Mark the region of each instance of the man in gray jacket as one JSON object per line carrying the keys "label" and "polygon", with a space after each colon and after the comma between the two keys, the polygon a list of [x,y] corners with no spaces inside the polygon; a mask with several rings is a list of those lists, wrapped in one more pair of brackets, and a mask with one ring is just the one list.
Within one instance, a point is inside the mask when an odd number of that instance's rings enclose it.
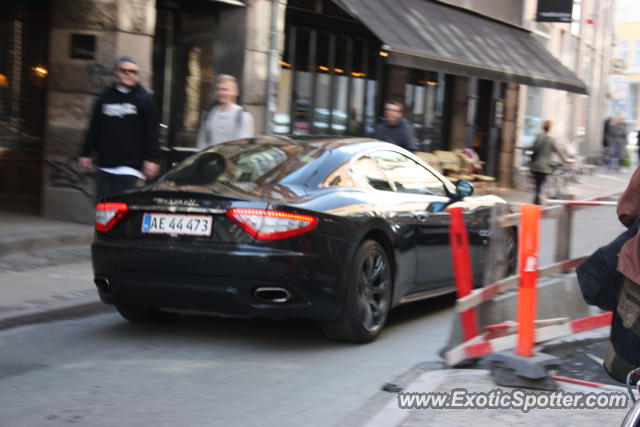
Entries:
{"label": "man in gray jacket", "polygon": [[534,178],[535,188],[534,204],[540,204],[540,191],[548,175],[554,172],[550,165],[553,152],[559,155],[563,162],[567,163],[572,162],[572,159],[565,157],[563,153],[558,149],[554,138],[549,135],[552,123],[549,119],[543,123],[543,132],[538,135],[533,146],[533,152],[530,165],[530,170]]}

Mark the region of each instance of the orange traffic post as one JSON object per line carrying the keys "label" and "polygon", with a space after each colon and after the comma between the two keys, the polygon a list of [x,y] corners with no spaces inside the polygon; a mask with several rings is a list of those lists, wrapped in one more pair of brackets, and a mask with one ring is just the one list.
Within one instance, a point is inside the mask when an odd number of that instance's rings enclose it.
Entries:
{"label": "orange traffic post", "polygon": [[521,205],[521,226],[519,242],[519,273],[520,281],[518,301],[518,339],[516,353],[521,356],[529,357],[533,356],[534,326],[536,314],[536,286],[538,271],[538,261],[539,239],[540,205]]}
{"label": "orange traffic post", "polygon": [[[450,224],[450,245],[452,249],[452,255],[458,299],[468,295],[472,292],[473,287],[472,278],[472,269],[470,261],[469,244],[469,240],[467,230],[464,221],[462,208],[458,207],[449,209],[451,219]],[[460,313],[463,333],[463,340],[466,341],[478,335],[478,329],[475,309],[472,308]]]}

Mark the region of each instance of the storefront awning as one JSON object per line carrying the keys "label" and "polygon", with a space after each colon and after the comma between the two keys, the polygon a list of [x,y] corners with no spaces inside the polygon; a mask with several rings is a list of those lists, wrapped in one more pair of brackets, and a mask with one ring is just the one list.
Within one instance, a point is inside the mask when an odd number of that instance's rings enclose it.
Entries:
{"label": "storefront awning", "polygon": [[573,72],[564,66],[528,31],[469,11],[428,0],[333,0],[365,25],[384,43],[389,54],[388,61],[395,65],[520,84],[558,89],[581,94],[587,94],[586,86]]}

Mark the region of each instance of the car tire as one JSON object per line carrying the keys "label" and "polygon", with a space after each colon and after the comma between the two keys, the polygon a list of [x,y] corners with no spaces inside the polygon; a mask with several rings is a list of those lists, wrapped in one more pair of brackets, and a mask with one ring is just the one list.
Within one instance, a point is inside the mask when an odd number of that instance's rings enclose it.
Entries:
{"label": "car tire", "polygon": [[116,309],[122,317],[132,323],[151,323],[169,321],[176,319],[178,316],[177,314],[165,312],[151,307],[147,307],[133,304],[117,304]]}
{"label": "car tire", "polygon": [[348,279],[344,307],[340,316],[337,320],[322,321],[321,326],[326,336],[334,340],[361,343],[371,342],[380,334],[386,322],[391,305],[392,285],[391,266],[386,252],[378,242],[371,240],[366,240],[357,250],[348,273]]}

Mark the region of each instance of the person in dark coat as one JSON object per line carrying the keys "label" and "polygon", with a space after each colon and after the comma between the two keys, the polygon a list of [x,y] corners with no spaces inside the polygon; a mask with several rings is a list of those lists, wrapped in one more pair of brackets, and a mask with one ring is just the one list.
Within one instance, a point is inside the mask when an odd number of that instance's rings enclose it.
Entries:
{"label": "person in dark coat", "polygon": [[380,140],[393,143],[408,150],[414,150],[416,145],[416,137],[414,129],[408,121],[403,117],[404,113],[404,105],[400,102],[396,100],[387,100],[384,105],[384,120],[376,126],[374,137]]}
{"label": "person in dark coat", "polygon": [[93,169],[92,156],[96,155],[96,200],[106,196],[123,192],[136,186],[146,179],[153,179],[159,174],[160,168],[159,163],[158,116],[153,98],[139,83],[139,74],[140,68],[136,60],[129,56],[123,56],[116,62],[114,72],[117,79],[114,85],[104,90],[95,103],[88,131],[78,159],[78,168],[81,173],[86,173]]}
{"label": "person in dark coat", "polygon": [[554,173],[550,165],[552,156],[556,152],[565,163],[573,161],[566,157],[557,146],[554,138],[549,135],[552,123],[549,119],[543,123],[543,132],[538,135],[535,141],[532,149],[534,154],[529,167],[534,179],[535,191],[533,203],[540,204],[540,193],[546,179],[549,174]]}
{"label": "person in dark coat", "polygon": [[611,122],[607,136],[607,143],[609,154],[609,168],[618,171],[620,170],[621,160],[626,146],[627,140],[626,128],[623,120],[618,119]]}
{"label": "person in dark coat", "polygon": [[[640,237],[636,234],[623,245],[618,255],[617,270],[621,275],[616,305],[614,310],[609,342],[603,364],[605,369],[610,376],[620,382],[625,382],[627,373],[640,366]],[[626,190],[618,201],[617,214],[619,220],[625,227],[631,227],[637,220],[637,216],[640,212],[640,168],[637,168],[631,178]]]}

